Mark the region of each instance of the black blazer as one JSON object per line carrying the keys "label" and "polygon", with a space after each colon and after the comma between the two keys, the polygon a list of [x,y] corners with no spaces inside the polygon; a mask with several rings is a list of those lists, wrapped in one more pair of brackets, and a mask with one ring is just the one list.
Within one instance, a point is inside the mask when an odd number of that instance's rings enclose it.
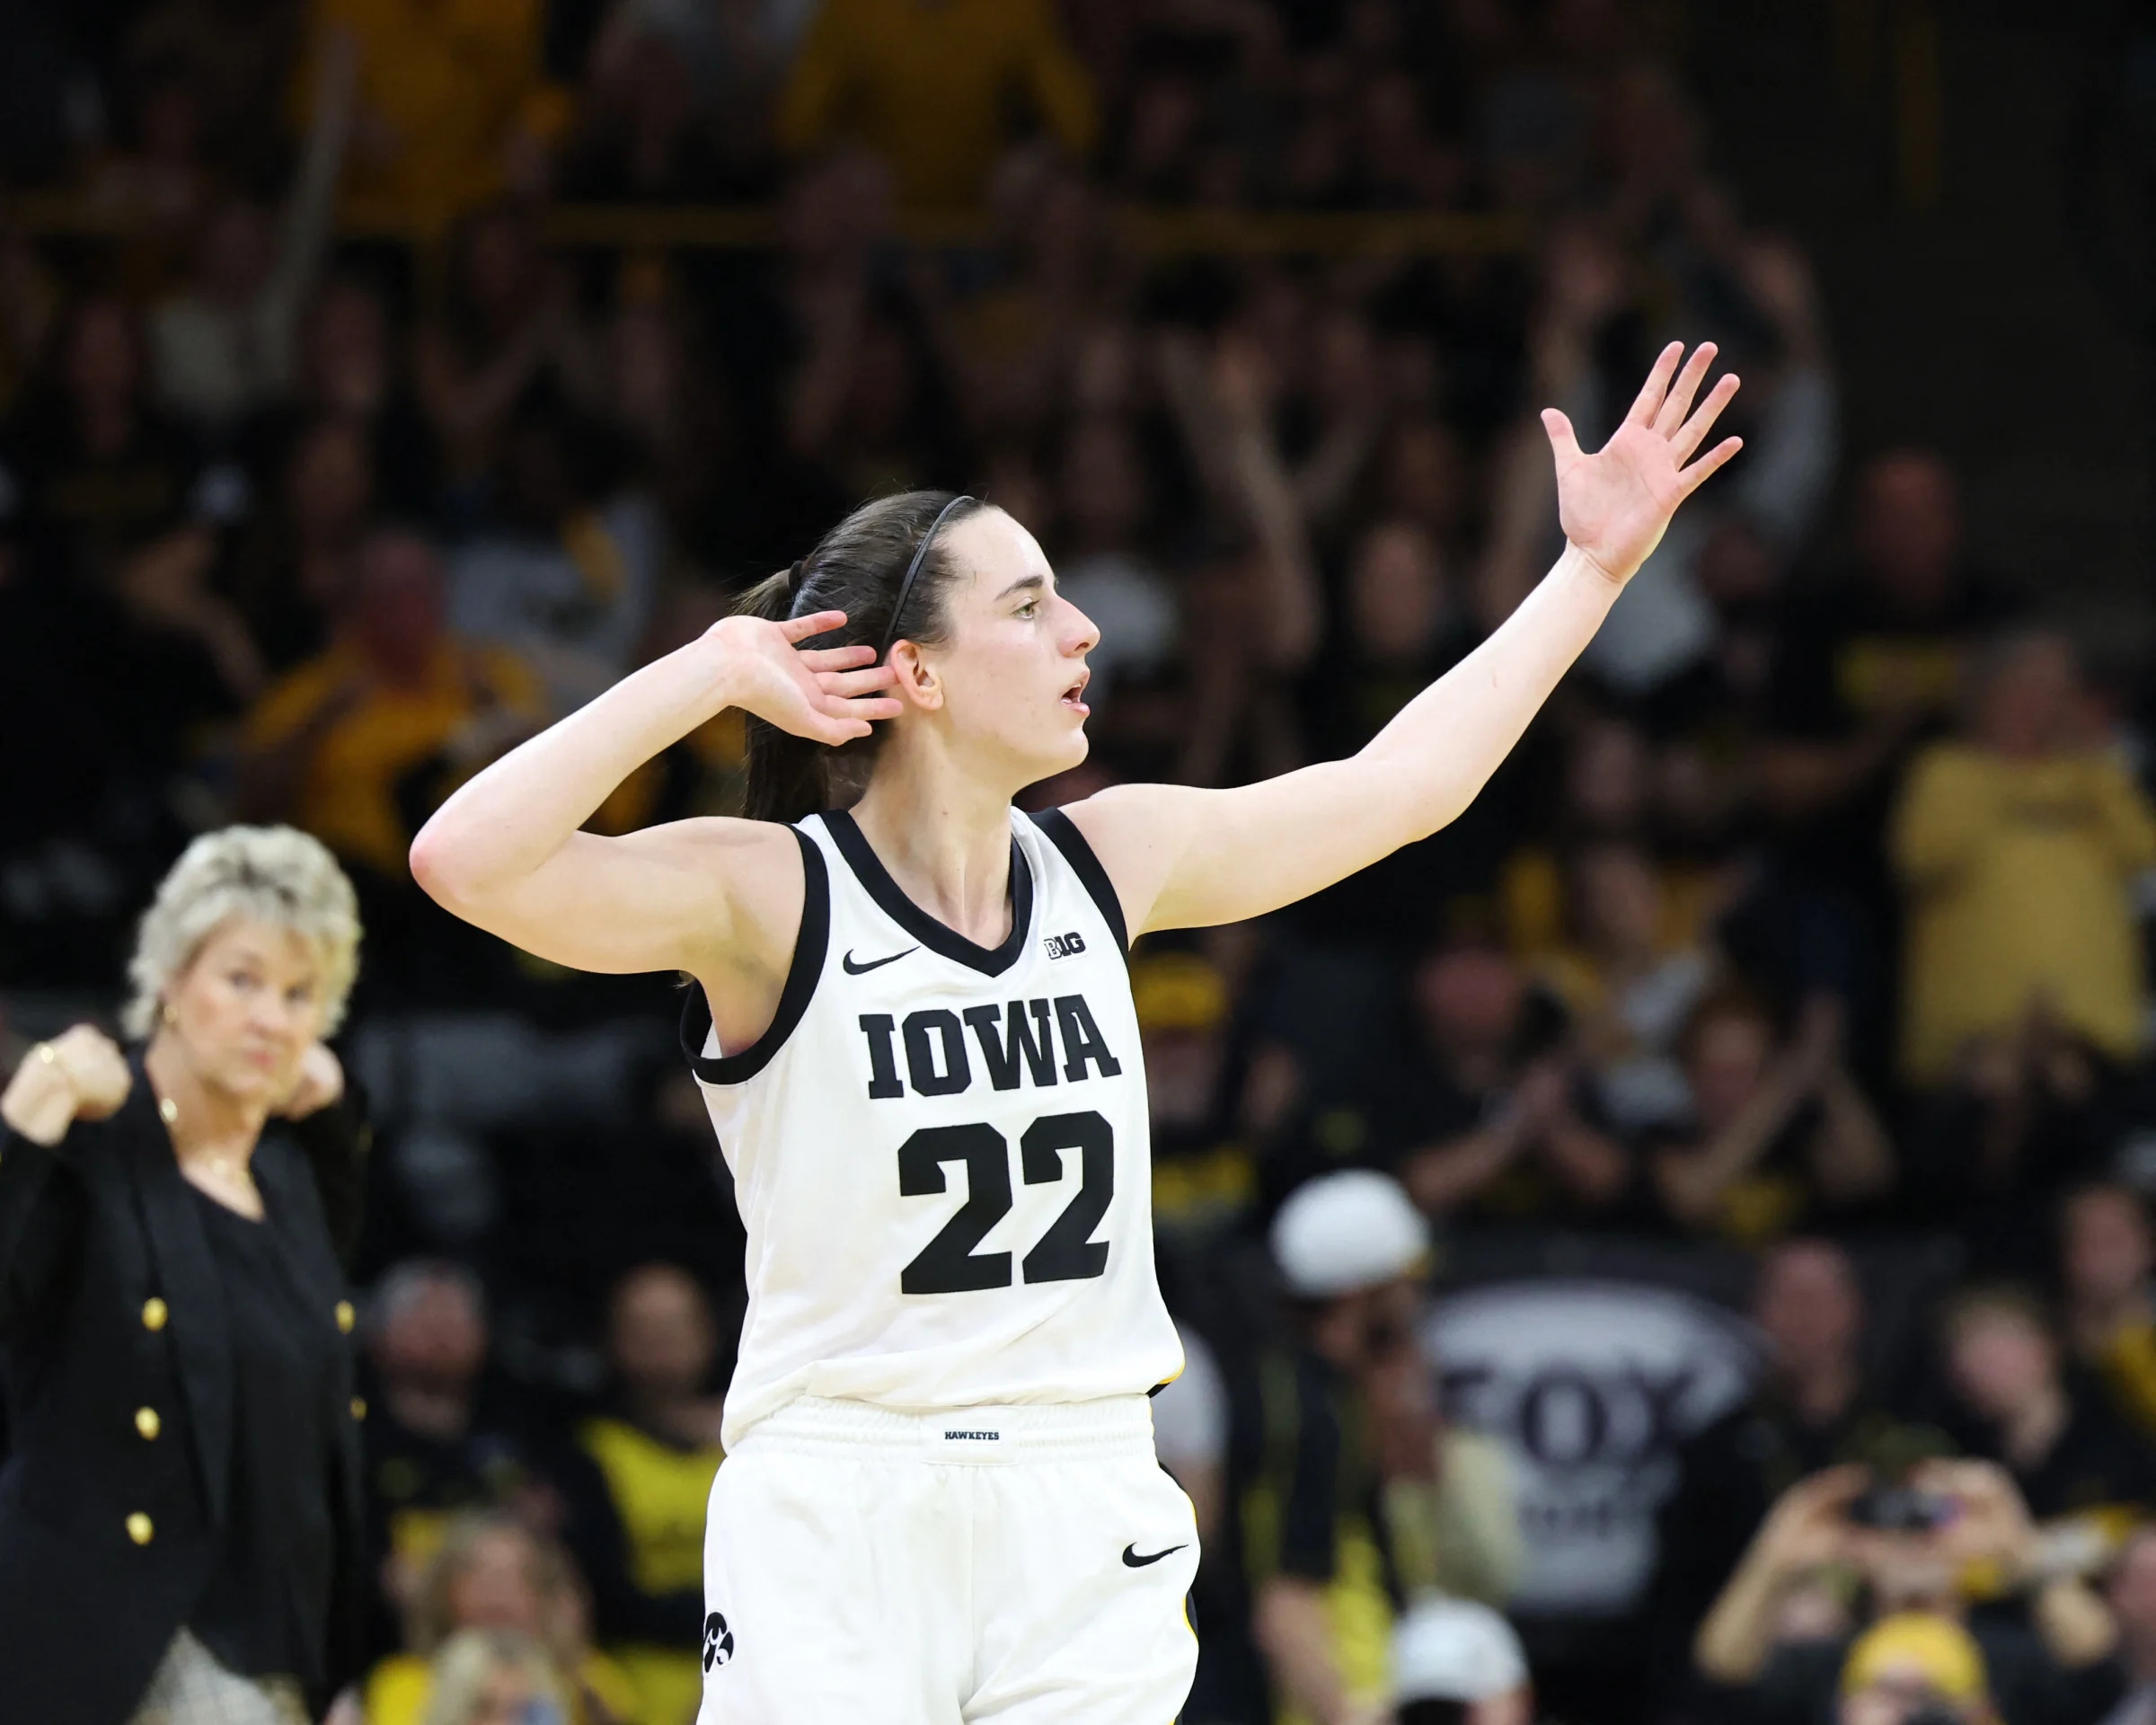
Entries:
{"label": "black blazer", "polygon": [[[8,1373],[13,1452],[0,1470],[0,1714],[12,1725],[126,1725],[174,1634],[188,1620],[216,1562],[231,1480],[234,1364],[222,1283],[193,1192],[182,1177],[138,1056],[129,1098],[108,1121],[78,1123],[50,1150],[0,1129],[0,1354]],[[365,1131],[349,1100],[296,1125],[271,1121],[256,1151],[252,1169],[291,1268],[349,1335],[352,1319],[340,1252],[355,1239]],[[344,1347],[335,1373],[333,1520],[338,1545],[327,1692],[357,1676],[362,1588],[361,1479],[350,1346]]]}

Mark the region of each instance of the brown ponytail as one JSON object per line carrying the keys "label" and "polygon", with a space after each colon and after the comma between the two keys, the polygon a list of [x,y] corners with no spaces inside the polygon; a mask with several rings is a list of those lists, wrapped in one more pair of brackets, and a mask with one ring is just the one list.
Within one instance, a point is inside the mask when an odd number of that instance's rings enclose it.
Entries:
{"label": "brown ponytail", "polygon": [[[737,612],[774,621],[826,610],[844,610],[846,624],[806,644],[822,648],[864,642],[873,647],[902,637],[925,646],[941,645],[948,638],[947,592],[958,571],[946,553],[941,531],[924,548],[923,542],[941,519],[944,529],[986,506],[947,491],[918,491],[879,499],[862,505],[826,534],[808,557],[759,583],[744,596]],[[747,721],[747,779],[745,813],[752,818],[791,823],[822,809],[850,805],[865,788],[885,730],[835,748],[797,737],[751,715]],[[920,563],[900,615],[893,615],[906,575],[918,556]]]}

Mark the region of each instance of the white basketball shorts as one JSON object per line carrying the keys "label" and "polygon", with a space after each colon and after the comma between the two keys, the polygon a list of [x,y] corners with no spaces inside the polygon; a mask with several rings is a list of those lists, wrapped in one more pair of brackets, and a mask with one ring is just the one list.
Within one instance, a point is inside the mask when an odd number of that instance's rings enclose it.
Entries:
{"label": "white basketball shorts", "polygon": [[1148,1401],[1134,1395],[1077,1404],[906,1413],[856,1402],[800,1398],[755,1425],[718,1471],[706,1524],[703,1698],[697,1725],[1171,1725],[1187,1698],[1197,1651],[1184,1608],[1199,1555],[1191,1503],[1155,1461]]}

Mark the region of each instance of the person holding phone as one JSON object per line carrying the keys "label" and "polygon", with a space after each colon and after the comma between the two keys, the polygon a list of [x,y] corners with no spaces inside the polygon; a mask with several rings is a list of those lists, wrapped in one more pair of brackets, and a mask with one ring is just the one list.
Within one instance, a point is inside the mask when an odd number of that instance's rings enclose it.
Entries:
{"label": "person holding phone", "polygon": [[566,1725],[570,1716],[561,1678],[541,1642],[510,1631],[473,1629],[460,1632],[445,1643],[432,1662],[430,1701],[421,1725]]}
{"label": "person holding phone", "polygon": [[[1841,1715],[1851,1725],[1905,1725],[1905,1713],[1928,1699],[1997,1706],[1997,1716],[2018,1725],[2062,1725],[2101,1718],[2124,1686],[2112,1657],[2119,1637],[2109,1608],[2083,1579],[2054,1565],[2010,1475],[1990,1461],[1936,1458],[1914,1463],[1899,1480],[1883,1480],[1881,1469],[1855,1464],[1829,1468],[1800,1481],[1780,1497],[1700,1629],[1692,1650],[1696,1671],[1715,1694],[1763,1725],[1820,1720],[1871,1686],[1867,1643],[1896,1619],[1917,1618],[1953,1631],[1922,1632],[1926,1648],[1966,1640],[1975,1649],[1981,1682],[1929,1685],[1938,1695],[1918,1694],[1923,1685],[1892,1676],[1903,1660],[1875,1660],[1884,1685],[1907,1705],[1898,1713],[1868,1703]],[[2019,1600],[2019,1611],[1972,1610],[1979,1601]],[[1969,1722],[1990,1718],[1985,1712],[1949,1712]]]}

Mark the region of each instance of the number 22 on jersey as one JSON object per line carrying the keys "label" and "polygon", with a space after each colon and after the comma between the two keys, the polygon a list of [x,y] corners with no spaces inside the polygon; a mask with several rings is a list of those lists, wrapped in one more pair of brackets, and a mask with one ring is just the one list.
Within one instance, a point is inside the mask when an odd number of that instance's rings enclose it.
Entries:
{"label": "number 22 on jersey", "polygon": [[[964,1163],[967,1180],[967,1200],[901,1273],[901,1290],[907,1295],[940,1294],[1008,1287],[1012,1283],[1012,1253],[974,1250],[1013,1207],[1009,1145],[1002,1133],[984,1122],[924,1128],[911,1134],[897,1152],[899,1190],[903,1197],[934,1196],[947,1191],[946,1163]],[[1027,1128],[1019,1144],[1022,1180],[1029,1185],[1053,1184],[1065,1178],[1065,1150],[1079,1153],[1079,1191],[1022,1260],[1021,1276],[1027,1284],[1091,1278],[1104,1273],[1109,1246],[1090,1241],[1114,1197],[1114,1138],[1110,1123],[1099,1113],[1089,1111],[1043,1116]]]}

